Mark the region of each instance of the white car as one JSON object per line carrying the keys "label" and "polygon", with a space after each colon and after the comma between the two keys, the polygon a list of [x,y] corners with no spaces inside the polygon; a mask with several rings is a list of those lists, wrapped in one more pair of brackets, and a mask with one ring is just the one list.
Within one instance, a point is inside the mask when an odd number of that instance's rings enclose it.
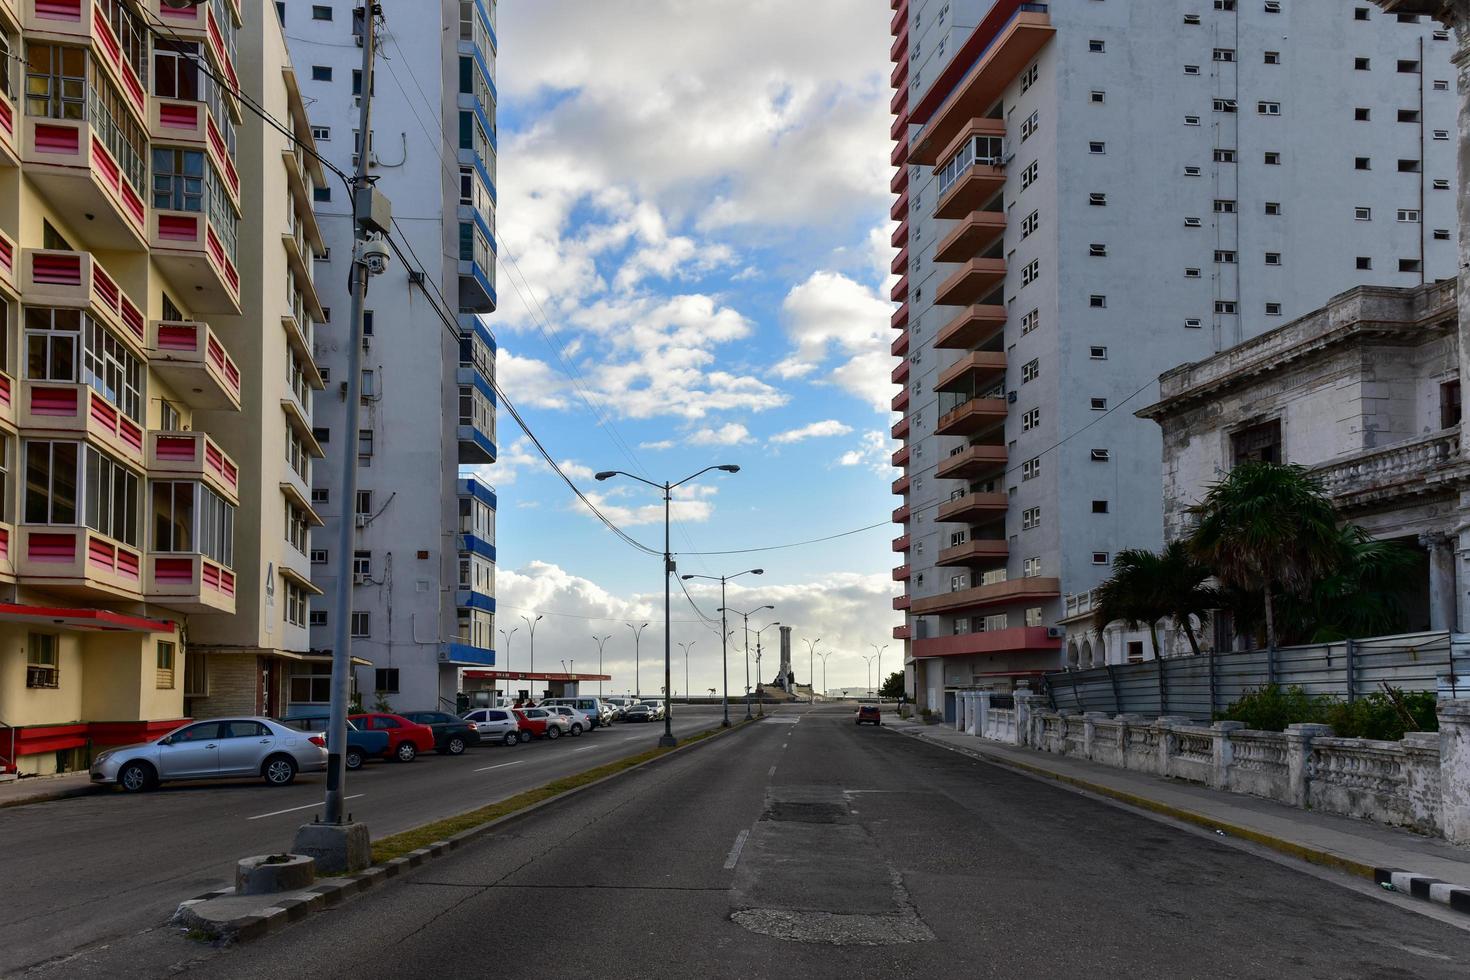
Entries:
{"label": "white car", "polygon": [[473,723],[483,743],[499,741],[508,746],[517,744],[519,740],[519,723],[515,714],[509,708],[480,708],[462,715],[463,720]]}
{"label": "white car", "polygon": [[543,703],[542,707],[548,712],[559,715],[567,719],[569,726],[569,733],[574,736],[580,736],[585,731],[590,731],[594,726],[588,715],[580,710],[564,704],[553,704]]}
{"label": "white car", "polygon": [[262,716],[198,721],[183,726],[152,742],[128,745],[99,752],[89,769],[92,783],[119,785],[128,793],[152,789],[163,781],[241,777],[261,777],[271,786],[291,785],[298,772],[321,772],[327,769],[328,753],[323,735],[306,733]]}
{"label": "white car", "polygon": [[653,711],[655,720],[661,720],[665,718],[666,714],[666,709],[665,702],[661,699],[654,698],[652,699],[643,699],[639,702],[648,706]]}

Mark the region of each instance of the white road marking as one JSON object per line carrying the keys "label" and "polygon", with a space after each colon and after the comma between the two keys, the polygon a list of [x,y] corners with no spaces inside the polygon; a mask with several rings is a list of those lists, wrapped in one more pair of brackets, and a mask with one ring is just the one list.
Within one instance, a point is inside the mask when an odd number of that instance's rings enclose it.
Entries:
{"label": "white road marking", "polygon": [[783,743],[782,748],[783,750],[787,748],[788,743]]}
{"label": "white road marking", "polygon": [[569,751],[578,752],[587,750],[592,746],[581,746],[583,747],[574,748]]}
{"label": "white road marking", "polygon": [[768,773],[768,777],[773,777],[776,771],[777,767],[774,765],[770,767]]}
{"label": "white road marking", "polygon": [[742,829],[739,833],[729,854],[723,866],[727,870],[733,869],[736,865],[738,861],[749,834],[748,830]]}
{"label": "white road marking", "polygon": [[[321,801],[301,806],[284,809],[264,814],[248,817],[247,820],[255,820],[317,807],[323,805]],[[350,800],[362,797],[366,794],[356,794],[344,797],[344,800]]]}
{"label": "white road marking", "polygon": [[526,760],[517,760],[517,761],[499,764],[474,770],[474,772],[482,772],[514,765],[521,764]]}

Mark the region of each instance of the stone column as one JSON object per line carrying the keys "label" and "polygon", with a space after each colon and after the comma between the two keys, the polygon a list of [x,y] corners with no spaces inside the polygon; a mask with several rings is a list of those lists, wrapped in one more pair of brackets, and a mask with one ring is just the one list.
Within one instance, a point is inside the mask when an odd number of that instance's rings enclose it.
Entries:
{"label": "stone column", "polygon": [[1186,716],[1161,716],[1153,723],[1159,735],[1158,740],[1156,764],[1157,775],[1166,776],[1171,774],[1170,758],[1175,752],[1175,737],[1172,731],[1173,727],[1191,727],[1194,720]]}
{"label": "stone column", "polygon": [[1212,726],[1213,738],[1213,752],[1210,788],[1226,791],[1229,787],[1229,769],[1233,756],[1233,745],[1230,739],[1230,733],[1247,727],[1243,721],[1215,721]]}
{"label": "stone column", "polygon": [[991,695],[991,691],[974,691],[972,695],[972,712],[971,725],[967,730],[969,734],[979,737],[984,737],[989,720],[989,712]]}
{"label": "stone column", "polygon": [[1330,737],[1334,733],[1330,726],[1318,724],[1291,724],[1285,733],[1288,770],[1288,802],[1295,806],[1305,808],[1309,802],[1308,771],[1312,739],[1316,737]]}
{"label": "stone column", "polygon": [[1419,536],[1419,543],[1428,551],[1429,565],[1429,588],[1430,628],[1434,630],[1458,631],[1458,611],[1459,599],[1457,586],[1456,555],[1450,535],[1442,533],[1427,533]]}
{"label": "stone column", "polygon": [[964,691],[955,691],[955,703],[956,709],[953,721],[954,730],[962,733],[965,729],[965,722],[968,700],[968,692]]}
{"label": "stone column", "polygon": [[1096,738],[1096,722],[1100,720],[1106,721],[1110,718],[1106,712],[1098,712],[1091,711],[1083,713],[1084,725],[1083,755],[1089,760],[1094,760],[1094,746]]}
{"label": "stone column", "polygon": [[1045,705],[1045,699],[1039,695],[1018,690],[1014,696],[1016,727],[1015,744],[1040,747],[1039,732],[1033,731],[1033,718]]}
{"label": "stone column", "polygon": [[1441,701],[1437,710],[1439,720],[1440,756],[1441,827],[1445,838],[1455,844],[1470,844],[1470,699]]}

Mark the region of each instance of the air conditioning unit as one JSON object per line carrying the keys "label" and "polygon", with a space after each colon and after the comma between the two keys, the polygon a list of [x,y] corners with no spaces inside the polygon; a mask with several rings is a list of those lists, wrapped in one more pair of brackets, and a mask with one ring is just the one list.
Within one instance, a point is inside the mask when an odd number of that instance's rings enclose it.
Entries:
{"label": "air conditioning unit", "polygon": [[1013,390],[1007,393],[1007,401],[1010,405],[1016,403],[1019,394]]}
{"label": "air conditioning unit", "polygon": [[[353,585],[361,585],[366,583],[370,580],[366,573],[358,572],[353,572]],[[358,515],[362,517],[366,515]]]}
{"label": "air conditioning unit", "polygon": [[369,525],[370,515],[360,513],[355,515],[355,525],[359,528],[364,528]]}
{"label": "air conditioning unit", "polygon": [[1047,627],[1047,635],[1049,639],[1061,639],[1065,637],[1065,630],[1061,627],[1054,626],[1050,627]]}

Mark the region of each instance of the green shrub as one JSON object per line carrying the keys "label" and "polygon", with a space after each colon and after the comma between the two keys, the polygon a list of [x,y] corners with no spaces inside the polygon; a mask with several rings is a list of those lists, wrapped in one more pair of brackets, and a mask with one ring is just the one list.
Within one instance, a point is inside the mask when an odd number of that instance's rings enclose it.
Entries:
{"label": "green shrub", "polygon": [[[1264,731],[1284,731],[1289,724],[1314,723],[1330,725],[1337,736],[1392,741],[1400,740],[1409,728],[1387,692],[1375,692],[1349,702],[1327,696],[1311,696],[1298,685],[1285,688],[1274,684],[1248,692],[1217,715],[1218,719],[1244,722],[1249,729]],[[1436,698],[1432,692],[1397,693],[1420,731],[1437,731]]]}
{"label": "green shrub", "polygon": [[1325,723],[1325,715],[1333,699],[1308,695],[1300,686],[1282,687],[1275,684],[1246,692],[1241,698],[1227,707],[1218,717],[1222,720],[1242,721],[1249,729],[1264,731],[1284,731],[1287,725],[1298,723]]}

